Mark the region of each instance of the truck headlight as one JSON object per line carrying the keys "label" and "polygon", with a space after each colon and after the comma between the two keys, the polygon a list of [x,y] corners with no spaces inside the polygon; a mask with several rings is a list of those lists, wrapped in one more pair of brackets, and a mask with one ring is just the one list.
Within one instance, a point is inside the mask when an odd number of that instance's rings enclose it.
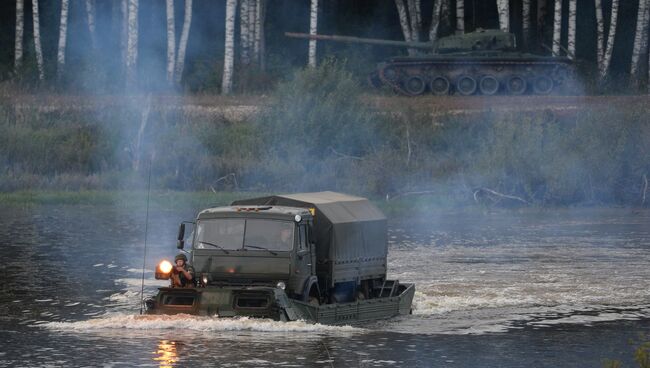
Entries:
{"label": "truck headlight", "polygon": [[202,285],[205,286],[208,284],[208,275],[206,274],[202,274],[201,279]]}
{"label": "truck headlight", "polygon": [[285,290],[286,286],[287,285],[283,282],[281,281],[277,283],[276,287],[280,289]]}

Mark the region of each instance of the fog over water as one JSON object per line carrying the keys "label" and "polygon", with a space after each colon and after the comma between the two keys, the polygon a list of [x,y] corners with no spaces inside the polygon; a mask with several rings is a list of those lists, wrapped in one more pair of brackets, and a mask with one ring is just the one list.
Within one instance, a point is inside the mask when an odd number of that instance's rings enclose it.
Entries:
{"label": "fog over water", "polygon": [[[40,206],[0,210],[0,222],[7,231],[0,234],[0,242],[11,245],[17,256],[7,259],[8,282],[0,295],[0,365],[55,366],[107,365],[180,366],[264,366],[467,366],[479,359],[489,365],[520,366],[523,360],[537,362],[536,366],[598,366],[605,357],[631,362],[632,348],[628,340],[648,331],[650,311],[649,273],[650,247],[649,213],[624,210],[563,210],[445,214],[390,222],[389,273],[404,282],[416,282],[414,315],[357,326],[332,327],[298,322],[285,323],[248,319],[221,319],[187,316],[139,316],[144,212],[108,206]],[[162,282],[154,280],[152,271],[156,261],[173,256],[176,223],[192,217],[193,211],[170,212],[157,210],[151,213],[145,292],[149,296]]]}

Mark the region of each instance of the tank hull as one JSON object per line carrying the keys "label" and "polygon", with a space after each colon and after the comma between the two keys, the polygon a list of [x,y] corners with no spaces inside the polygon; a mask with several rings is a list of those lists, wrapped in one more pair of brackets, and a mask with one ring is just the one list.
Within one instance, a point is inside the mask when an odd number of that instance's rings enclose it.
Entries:
{"label": "tank hull", "polygon": [[148,314],[184,314],[219,317],[242,317],[265,318],[281,321],[292,321],[299,320],[330,325],[351,324],[390,318],[400,315],[410,314],[415,288],[413,284],[401,284],[392,296],[379,297],[347,303],[338,303],[315,305],[289,298],[282,289],[271,287],[224,287],[186,288],[160,288],[158,294],[146,302]]}

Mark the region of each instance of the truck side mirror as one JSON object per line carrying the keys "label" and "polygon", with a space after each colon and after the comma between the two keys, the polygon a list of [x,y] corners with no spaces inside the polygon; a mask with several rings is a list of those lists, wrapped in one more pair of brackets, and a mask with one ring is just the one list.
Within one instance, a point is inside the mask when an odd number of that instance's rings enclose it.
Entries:
{"label": "truck side mirror", "polygon": [[184,247],[185,226],[185,224],[183,223],[181,223],[179,227],[179,229],[177,241],[177,248],[179,249],[183,249]]}

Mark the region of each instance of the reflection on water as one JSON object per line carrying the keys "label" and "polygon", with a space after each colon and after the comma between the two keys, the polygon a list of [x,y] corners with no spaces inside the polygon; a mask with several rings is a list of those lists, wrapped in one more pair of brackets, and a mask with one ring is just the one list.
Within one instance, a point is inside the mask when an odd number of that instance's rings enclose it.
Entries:
{"label": "reflection on water", "polygon": [[179,356],[177,350],[178,349],[177,345],[182,345],[182,343],[178,343],[175,341],[164,340],[160,340],[158,344],[158,348],[153,359],[154,361],[158,363],[160,368],[169,368],[173,367],[175,363],[179,361]]}
{"label": "reflection on water", "polygon": [[[355,327],[337,327],[243,319],[217,319],[187,316],[139,316],[144,230],[144,211],[124,211],[118,207],[45,206],[41,207],[0,209],[0,243],[15,251],[16,256],[5,259],[6,277],[0,298],[0,366],[242,366],[453,366],[520,366],[523,361],[532,366],[600,366],[604,358],[621,359],[631,364],[633,351],[626,341],[650,330],[650,215],[649,211],[593,210],[451,214],[392,223],[390,231],[389,276],[417,284],[414,315]],[[155,212],[151,213],[145,292],[151,295],[161,283],[153,279],[152,271],[159,259],[173,257],[177,223],[192,217],[192,213]]]}

